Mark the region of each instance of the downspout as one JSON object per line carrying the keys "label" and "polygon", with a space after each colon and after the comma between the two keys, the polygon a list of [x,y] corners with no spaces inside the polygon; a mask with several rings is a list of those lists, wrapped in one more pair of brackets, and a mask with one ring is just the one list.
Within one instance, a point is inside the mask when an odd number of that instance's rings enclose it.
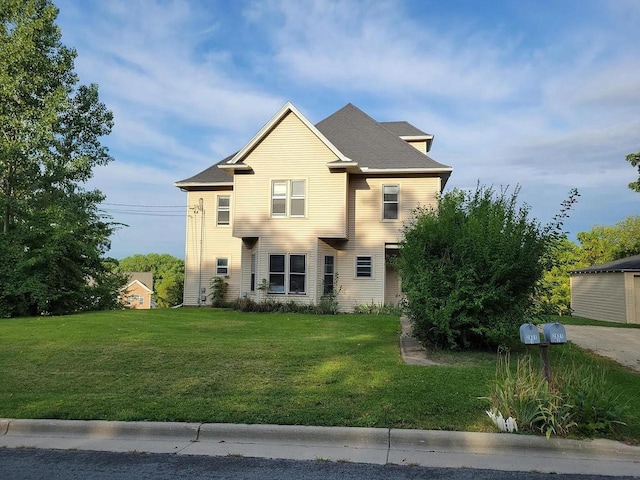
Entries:
{"label": "downspout", "polygon": [[203,227],[204,217],[203,202],[203,198],[200,198],[198,208],[200,212],[200,234],[199,257],[199,263],[198,286],[198,306],[201,306],[202,300],[202,270],[203,248]]}

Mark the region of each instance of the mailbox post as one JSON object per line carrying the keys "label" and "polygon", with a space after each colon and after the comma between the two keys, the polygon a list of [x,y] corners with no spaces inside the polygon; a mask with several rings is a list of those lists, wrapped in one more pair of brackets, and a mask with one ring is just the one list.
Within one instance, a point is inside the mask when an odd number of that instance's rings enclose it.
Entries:
{"label": "mailbox post", "polygon": [[543,325],[544,342],[540,341],[539,333],[537,327],[531,323],[521,325],[520,330],[520,341],[526,345],[539,345],[540,349],[540,355],[543,374],[548,383],[551,384],[551,372],[548,349],[549,345],[554,344],[565,344],[567,339],[565,327],[558,322]]}

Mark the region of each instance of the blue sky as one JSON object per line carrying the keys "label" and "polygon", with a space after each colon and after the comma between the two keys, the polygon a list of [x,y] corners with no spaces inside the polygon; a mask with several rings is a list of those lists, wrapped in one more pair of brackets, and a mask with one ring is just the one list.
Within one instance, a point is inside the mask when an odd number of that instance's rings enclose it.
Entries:
{"label": "blue sky", "polygon": [[520,199],[531,206],[532,216],[544,223],[549,222],[573,186],[582,194],[565,228],[573,235],[597,224],[611,225],[630,215],[640,214],[640,196],[626,187],[638,174],[623,158],[629,153],[640,151],[640,49],[637,44],[640,4],[637,0],[388,1],[278,0],[269,1],[159,0],[57,0],[64,44],[77,48],[76,70],[82,83],[98,83],[102,99],[115,114],[115,128],[105,141],[116,161],[97,169],[90,184],[108,195],[104,207],[118,221],[129,225],[113,235],[111,255],[120,258],[136,253],[159,252],[184,257],[186,195],[172,183],[193,175],[244,146],[285,102],[290,101],[314,124],[351,101],[378,121],[405,120],[436,136],[429,156],[455,169],[446,188],[473,189],[476,184],[521,187]]}

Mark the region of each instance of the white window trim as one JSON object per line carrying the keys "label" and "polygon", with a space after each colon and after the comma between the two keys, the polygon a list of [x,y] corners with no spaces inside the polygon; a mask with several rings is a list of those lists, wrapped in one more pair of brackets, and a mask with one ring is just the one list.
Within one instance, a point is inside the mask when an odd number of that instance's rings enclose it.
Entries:
{"label": "white window trim", "polygon": [[[370,254],[357,254],[354,258],[354,279],[358,280],[365,279],[374,279],[374,256]],[[358,258],[362,258],[367,256],[370,260],[370,276],[358,276]]]}
{"label": "white window trim", "polygon": [[[216,227],[231,227],[231,195],[216,195]],[[228,223],[222,225],[219,220],[219,213],[222,211],[228,211],[229,217]],[[221,210],[220,203],[220,198],[229,198],[229,206]]]}
{"label": "white window trim", "polygon": [[[383,184],[381,191],[381,198],[382,202],[381,207],[381,217],[383,222],[396,222],[400,221],[400,195],[401,189],[400,184],[396,183],[391,184]],[[397,198],[396,202],[386,202],[384,198],[385,192],[385,187],[397,187],[398,189]],[[387,203],[391,204],[392,203],[397,203],[397,216],[395,219],[391,219],[385,218],[385,210],[384,208]]]}
{"label": "white window trim", "polygon": [[[270,196],[270,218],[307,218],[308,210],[308,179],[304,178],[295,178],[291,179],[271,179]],[[304,213],[301,215],[294,215],[290,212],[292,211],[291,204],[294,199],[304,199]],[[292,183],[297,181],[304,182],[304,196],[293,196],[292,191]],[[274,199],[285,199],[285,212],[282,214],[278,213],[274,215],[273,207]],[[284,183],[286,186],[286,192],[284,197],[280,196],[276,197],[274,194],[274,186],[278,183]]]}
{"label": "white window trim", "polygon": [[[277,274],[284,274],[284,292],[272,292],[267,289],[267,294],[272,295],[284,295],[305,296],[308,294],[309,286],[309,272],[308,255],[304,253],[268,253],[268,268],[267,275],[270,285],[270,278],[272,273]],[[290,284],[290,277],[291,273],[290,268],[290,258],[292,255],[303,256],[305,260],[305,268],[304,277],[305,291],[297,293],[289,290]],[[284,256],[284,272],[272,272],[270,268],[271,264],[271,256]],[[294,275],[302,275],[302,274],[294,272]]]}
{"label": "white window trim", "polygon": [[[227,277],[229,276],[230,268],[230,261],[229,257],[216,257],[215,275],[219,277]],[[225,268],[226,268],[226,273],[219,273],[219,260],[226,260],[227,264]]]}

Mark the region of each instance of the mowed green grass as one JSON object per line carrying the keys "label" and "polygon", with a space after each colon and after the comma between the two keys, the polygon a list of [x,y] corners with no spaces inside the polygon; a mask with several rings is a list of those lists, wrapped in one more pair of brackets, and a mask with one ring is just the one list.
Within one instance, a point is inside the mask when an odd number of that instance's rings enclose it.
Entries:
{"label": "mowed green grass", "polygon": [[[427,367],[404,365],[399,350],[399,323],[397,317],[356,315],[320,316],[296,314],[257,314],[211,309],[165,310],[104,312],[68,316],[0,320],[0,417],[215,422],[384,427],[484,431],[492,431],[481,397],[488,394],[488,383],[495,373],[495,354],[484,353],[463,354],[439,353],[434,356],[447,365]],[[622,397],[640,411],[640,377],[601,359],[592,359],[569,345],[556,361],[604,362]],[[624,431],[627,437],[640,438],[638,426],[631,426]]]}

